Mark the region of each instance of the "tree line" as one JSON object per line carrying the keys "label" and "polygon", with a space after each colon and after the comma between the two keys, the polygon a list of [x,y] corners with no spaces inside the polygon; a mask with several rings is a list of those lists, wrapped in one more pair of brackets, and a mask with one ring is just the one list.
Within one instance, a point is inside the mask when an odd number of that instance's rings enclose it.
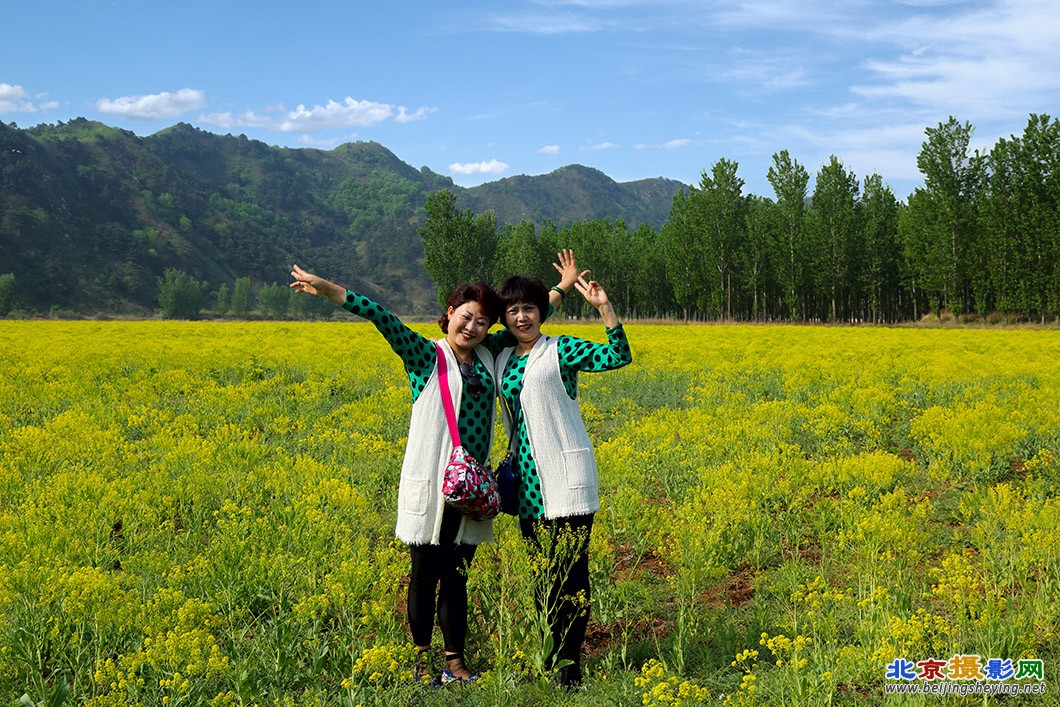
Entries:
{"label": "tree line", "polygon": [[199,319],[205,309],[213,316],[239,318],[258,316],[274,319],[308,319],[327,318],[335,310],[331,303],[323,299],[297,295],[284,283],[271,283],[263,285],[255,291],[251,277],[237,277],[232,288],[222,282],[215,291],[207,281],[200,282],[183,271],[175,268],[169,268],[157,279],[159,312],[166,319]]}
{"label": "tree line", "polygon": [[[426,203],[427,218],[419,233],[423,243],[425,268],[437,287],[440,301],[459,282],[474,280],[498,283],[512,274],[533,274],[548,280],[555,276],[550,264],[559,248],[569,247],[603,284],[623,317],[737,321],[863,322],[883,323],[916,320],[929,313],[1039,321],[1060,320],[1060,122],[1045,115],[1032,114],[1022,135],[1001,140],[988,152],[971,151],[972,125],[953,118],[928,129],[916,161],[925,183],[902,203],[875,172],[861,180],[834,155],[817,172],[810,192],[810,172],[786,151],[775,153],[767,175],[774,198],[745,194],[736,162],[723,158],[704,171],[699,184],[681,191],[674,199],[667,221],[659,231],[645,224],[630,230],[621,220],[597,219],[558,228],[549,223],[497,224],[494,213],[457,209],[455,196],[449,190],[432,193]],[[574,315],[587,314],[583,304],[572,297]]]}

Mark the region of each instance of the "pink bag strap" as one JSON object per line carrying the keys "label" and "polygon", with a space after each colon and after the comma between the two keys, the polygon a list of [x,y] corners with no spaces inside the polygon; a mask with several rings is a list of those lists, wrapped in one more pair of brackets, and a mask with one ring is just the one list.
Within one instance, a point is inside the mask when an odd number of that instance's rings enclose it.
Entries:
{"label": "pink bag strap", "polygon": [[449,391],[447,366],[442,348],[436,341],[436,345],[438,356],[438,366],[440,386],[440,391],[449,429],[450,435],[454,448],[462,446],[459,434],[453,402]]}

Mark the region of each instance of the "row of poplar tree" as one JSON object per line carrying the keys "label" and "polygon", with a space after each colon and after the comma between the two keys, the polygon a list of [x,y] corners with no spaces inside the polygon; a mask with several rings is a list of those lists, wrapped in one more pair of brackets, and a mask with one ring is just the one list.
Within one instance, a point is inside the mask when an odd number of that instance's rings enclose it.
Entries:
{"label": "row of poplar tree", "polygon": [[[700,184],[680,191],[661,230],[644,225],[630,230],[621,220],[590,220],[561,228],[527,222],[498,226],[492,213],[456,209],[454,194],[444,190],[428,197],[426,222],[420,230],[426,269],[438,287],[440,302],[457,283],[475,280],[499,283],[512,274],[533,274],[551,282],[556,275],[550,264],[561,247],[573,248],[582,267],[590,268],[623,316],[693,320],[883,322],[918,320],[926,314],[989,315],[1046,322],[1060,317],[1060,121],[1032,113],[1022,135],[999,140],[986,154],[970,150],[973,127],[954,118],[929,129],[916,161],[925,185],[900,202],[878,173],[859,180],[835,155],[817,171],[811,193],[809,172],[785,151],[775,154],[767,176],[775,198],[744,194],[737,163],[723,158],[702,174]],[[579,298],[570,299],[575,315],[588,313]]]}

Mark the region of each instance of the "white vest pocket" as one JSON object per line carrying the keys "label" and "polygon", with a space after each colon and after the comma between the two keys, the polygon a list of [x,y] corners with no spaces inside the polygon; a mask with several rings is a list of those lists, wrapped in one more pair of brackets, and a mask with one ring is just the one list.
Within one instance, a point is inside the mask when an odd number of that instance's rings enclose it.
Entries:
{"label": "white vest pocket", "polygon": [[411,479],[403,476],[401,483],[400,503],[401,511],[416,515],[424,515],[428,512],[429,489],[430,479]]}
{"label": "white vest pocket", "polygon": [[595,472],[595,462],[592,448],[588,447],[563,451],[562,455],[568,489],[579,489],[596,485]]}

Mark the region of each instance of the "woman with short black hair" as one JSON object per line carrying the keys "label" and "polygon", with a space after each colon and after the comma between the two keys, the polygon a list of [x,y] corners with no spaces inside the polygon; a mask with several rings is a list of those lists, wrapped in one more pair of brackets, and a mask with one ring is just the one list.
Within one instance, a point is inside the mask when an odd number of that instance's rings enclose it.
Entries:
{"label": "woman with short black hair", "polygon": [[[505,305],[502,322],[516,342],[496,355],[495,375],[503,400],[504,423],[515,452],[515,463],[519,473],[519,513],[521,534],[534,550],[546,554],[550,575],[547,597],[535,596],[551,627],[554,664],[559,665],[558,678],[562,685],[573,688],[582,682],[580,655],[588,621],[590,594],[588,551],[594,513],[600,509],[596,460],[578,405],[578,373],[614,370],[629,364],[633,358],[623,328],[601,284],[585,280],[586,271],[578,275],[574,286],[601,315],[609,342],[600,344],[569,336],[549,337],[540,331],[550,293],[538,278],[515,277],[507,279],[498,292]],[[573,547],[561,548],[565,541],[573,540]]]}

